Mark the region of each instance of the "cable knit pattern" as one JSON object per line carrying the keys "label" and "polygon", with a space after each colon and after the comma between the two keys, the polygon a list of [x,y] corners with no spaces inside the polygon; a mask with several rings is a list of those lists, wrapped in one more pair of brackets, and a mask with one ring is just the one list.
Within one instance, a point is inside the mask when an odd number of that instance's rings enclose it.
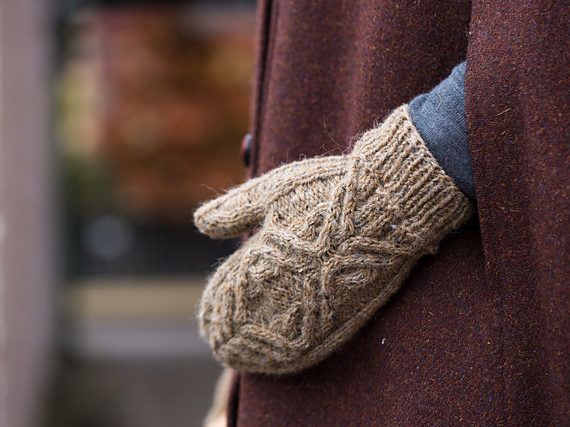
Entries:
{"label": "cable knit pattern", "polygon": [[396,110],[378,127],[366,133],[358,140],[351,154],[298,161],[278,168],[231,190],[227,194],[200,207],[195,214],[195,223],[202,232],[214,238],[232,237],[259,225],[259,231],[220,266],[210,279],[202,299],[199,317],[202,332],[219,361],[237,370],[260,373],[283,374],[299,371],[324,359],[345,342],[394,294],[419,258],[428,253],[434,253],[442,237],[466,222],[472,211],[470,202],[438,165],[414,127],[405,105]]}

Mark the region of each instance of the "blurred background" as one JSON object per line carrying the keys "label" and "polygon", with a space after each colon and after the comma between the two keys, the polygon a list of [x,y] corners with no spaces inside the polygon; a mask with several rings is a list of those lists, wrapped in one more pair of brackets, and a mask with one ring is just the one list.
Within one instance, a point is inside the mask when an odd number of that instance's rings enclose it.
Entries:
{"label": "blurred background", "polygon": [[239,0],[177,1],[3,0],[0,4],[0,427],[56,426],[61,427],[188,427],[202,425],[220,370],[198,333],[194,313],[206,276],[219,259],[232,252],[238,242],[214,242],[199,235],[190,221],[196,204],[243,180],[245,173],[239,146],[248,126],[249,92],[253,66],[254,1]]}

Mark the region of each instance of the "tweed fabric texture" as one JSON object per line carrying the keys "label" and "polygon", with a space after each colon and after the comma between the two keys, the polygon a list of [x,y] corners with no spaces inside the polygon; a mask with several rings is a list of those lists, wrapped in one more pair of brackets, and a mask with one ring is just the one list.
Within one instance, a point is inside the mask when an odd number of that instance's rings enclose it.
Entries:
{"label": "tweed fabric texture", "polygon": [[215,355],[222,363],[237,370],[260,373],[285,374],[300,371],[324,359],[355,334],[399,287],[419,258],[428,253],[434,253],[443,237],[466,222],[471,212],[471,203],[439,166],[411,122],[406,105],[396,110],[379,126],[365,133],[358,141],[350,154],[309,159],[285,165],[230,191],[225,195],[202,206],[195,212],[195,223],[201,231],[214,238],[232,237],[260,224],[260,231],[223,263],[211,278],[204,294],[200,310],[201,328]]}
{"label": "tweed fabric texture", "polygon": [[482,238],[487,262],[486,282],[496,289],[494,310],[500,322],[495,334],[502,346],[497,353],[502,367],[496,381],[500,391],[497,402],[504,407],[505,415],[494,424],[566,426],[570,424],[570,273],[570,103],[570,22],[567,2],[525,1],[519,0],[499,3],[488,0],[473,3],[473,23],[468,55],[469,64],[466,82],[466,103],[478,203]]}
{"label": "tweed fabric texture", "polygon": [[570,180],[568,126],[569,61],[567,3],[541,0],[498,2],[489,0],[396,2],[391,0],[332,2],[325,0],[260,0],[258,65],[250,131],[255,136],[251,169],[254,176],[299,158],[342,153],[351,136],[366,130],[395,107],[432,88],[448,75],[454,65],[468,57],[466,97],[469,138],[481,226],[475,218],[459,234],[453,233],[441,243],[438,254],[420,259],[399,291],[347,344],[325,361],[295,375],[278,377],[241,373],[235,380],[227,426],[249,427],[275,425],[281,426],[552,425],[566,426],[570,417],[570,286],[568,187]]}

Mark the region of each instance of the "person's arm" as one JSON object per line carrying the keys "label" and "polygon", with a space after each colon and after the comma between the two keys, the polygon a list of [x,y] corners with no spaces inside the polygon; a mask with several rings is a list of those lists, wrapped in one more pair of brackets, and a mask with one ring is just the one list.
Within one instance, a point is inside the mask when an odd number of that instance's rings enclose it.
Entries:
{"label": "person's arm", "polygon": [[409,111],[412,121],[429,149],[445,172],[452,178],[465,195],[475,199],[475,192],[468,143],[468,139],[465,108],[464,84],[466,68],[466,62],[462,62],[454,68],[451,74],[444,80],[429,92],[418,96],[409,103]]}
{"label": "person's arm", "polygon": [[197,229],[213,238],[231,238],[253,229],[258,231],[223,263],[210,278],[201,302],[199,316],[200,328],[218,360],[235,370],[276,375],[298,372],[326,358],[351,337],[399,288],[421,256],[435,253],[441,240],[470,220],[473,204],[465,194],[473,194],[465,121],[462,79],[455,72],[433,90],[394,110],[381,124],[361,135],[350,153],[306,159],[283,165],[228,191],[225,195],[204,204],[193,214]]}

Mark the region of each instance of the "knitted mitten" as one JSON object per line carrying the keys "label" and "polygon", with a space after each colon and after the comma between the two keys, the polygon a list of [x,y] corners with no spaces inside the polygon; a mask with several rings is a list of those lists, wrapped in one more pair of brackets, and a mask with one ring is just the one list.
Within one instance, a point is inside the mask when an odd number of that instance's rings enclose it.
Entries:
{"label": "knitted mitten", "polygon": [[234,237],[253,227],[259,226],[258,232],[220,266],[210,279],[202,299],[199,316],[202,331],[218,360],[234,369],[251,372],[281,374],[295,372],[308,367],[325,358],[351,337],[398,288],[418,259],[426,254],[435,252],[440,240],[451,231],[466,222],[471,212],[470,202],[438,165],[410,120],[406,105],[393,112],[381,126],[363,134],[350,154],[304,160],[285,165],[229,191],[223,196],[207,203],[196,211],[194,221],[202,232],[214,238]]}

